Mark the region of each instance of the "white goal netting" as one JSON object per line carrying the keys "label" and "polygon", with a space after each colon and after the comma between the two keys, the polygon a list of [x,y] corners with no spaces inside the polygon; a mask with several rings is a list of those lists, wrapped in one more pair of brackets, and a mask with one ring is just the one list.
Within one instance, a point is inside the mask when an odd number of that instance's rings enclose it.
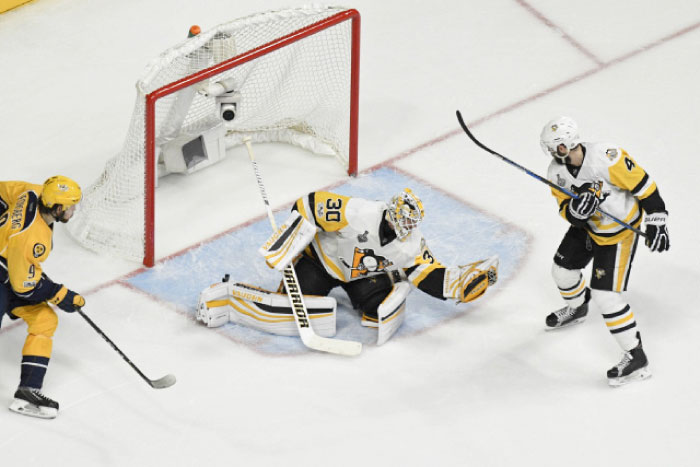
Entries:
{"label": "white goal netting", "polygon": [[[343,20],[317,31],[315,26],[354,10],[338,7],[311,6],[257,14],[226,23],[187,39],[164,52],[149,64],[142,78],[136,82],[137,97],[126,140],[121,151],[107,162],[104,171],[96,182],[84,190],[84,198],[68,227],[71,234],[83,245],[92,250],[144,262],[153,251],[152,210],[153,196],[147,195],[159,175],[165,173],[162,150],[169,143],[185,135],[197,135],[213,128],[222,128],[226,148],[240,144],[244,136],[258,142],[275,141],[298,145],[315,153],[333,155],[347,167],[350,162],[351,116],[352,21]],[[234,120],[223,122],[220,106],[213,96],[200,92],[205,85],[224,81],[232,84],[240,97]],[[153,129],[146,124],[149,99],[155,99]],[[148,143],[152,146],[153,161],[146,156]],[[240,56],[253,56],[242,63],[238,64]],[[147,177],[149,162],[154,176]]]}

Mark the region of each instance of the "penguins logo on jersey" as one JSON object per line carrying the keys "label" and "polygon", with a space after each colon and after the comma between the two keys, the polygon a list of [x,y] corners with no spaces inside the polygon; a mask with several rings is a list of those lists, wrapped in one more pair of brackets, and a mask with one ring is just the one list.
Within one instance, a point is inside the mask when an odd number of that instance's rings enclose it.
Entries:
{"label": "penguins logo on jersey", "polygon": [[[375,255],[373,249],[362,249],[355,247],[351,269],[351,278],[353,279],[374,272],[380,272],[394,264],[383,256]],[[343,261],[347,267],[347,262]]]}
{"label": "penguins logo on jersey", "polygon": [[361,234],[358,234],[357,238],[359,243],[364,243],[368,241],[368,236],[369,232],[365,230],[365,232]]}
{"label": "penguins logo on jersey", "polygon": [[602,268],[596,268],[595,271],[595,275],[598,280],[601,280],[606,274],[605,270]]}

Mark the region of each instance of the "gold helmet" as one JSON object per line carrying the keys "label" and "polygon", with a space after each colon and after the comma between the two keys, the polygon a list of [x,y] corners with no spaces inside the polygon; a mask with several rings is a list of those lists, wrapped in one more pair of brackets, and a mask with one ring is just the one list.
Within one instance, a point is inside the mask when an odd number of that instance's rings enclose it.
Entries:
{"label": "gold helmet", "polygon": [[58,204],[68,207],[79,203],[82,197],[82,192],[80,186],[73,180],[64,176],[59,175],[48,178],[43,186],[41,197],[42,202],[46,207],[51,208]]}
{"label": "gold helmet", "polygon": [[398,240],[404,241],[411,231],[415,229],[422,220],[424,216],[424,211],[422,201],[408,188],[405,189],[393,197],[389,204],[388,214],[391,222],[397,235]]}

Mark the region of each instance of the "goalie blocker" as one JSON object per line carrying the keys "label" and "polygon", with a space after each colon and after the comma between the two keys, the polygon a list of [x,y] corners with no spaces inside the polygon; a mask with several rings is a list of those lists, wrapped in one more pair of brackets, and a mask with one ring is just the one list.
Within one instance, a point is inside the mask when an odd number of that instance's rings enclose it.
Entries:
{"label": "goalie blocker", "polygon": [[317,228],[303,217],[296,211],[292,211],[290,215],[282,225],[278,228],[258,251],[265,259],[268,266],[282,272],[292,261],[313,239],[317,232]]}
{"label": "goalie blocker", "polygon": [[[299,336],[299,331],[294,320],[293,310],[286,294],[275,293],[264,289],[241,283],[232,283],[225,281],[212,285],[200,293],[196,318],[209,327],[218,327],[231,322],[273,334],[287,336]],[[336,301],[333,297],[304,296],[311,327],[321,337],[333,337],[336,332]]]}

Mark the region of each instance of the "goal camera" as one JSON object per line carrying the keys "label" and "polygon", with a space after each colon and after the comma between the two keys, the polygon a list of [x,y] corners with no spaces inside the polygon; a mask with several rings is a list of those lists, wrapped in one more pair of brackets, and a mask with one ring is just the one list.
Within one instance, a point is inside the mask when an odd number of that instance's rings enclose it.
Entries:
{"label": "goal camera", "polygon": [[236,91],[236,84],[234,78],[228,78],[212,83],[208,83],[200,86],[198,92],[207,97],[214,97],[220,117],[226,125],[231,124],[236,117],[241,100],[241,96],[240,92]]}
{"label": "goal camera", "polygon": [[236,117],[241,99],[241,94],[236,91],[231,91],[216,97],[217,107],[221,118],[225,124],[231,124]]}

